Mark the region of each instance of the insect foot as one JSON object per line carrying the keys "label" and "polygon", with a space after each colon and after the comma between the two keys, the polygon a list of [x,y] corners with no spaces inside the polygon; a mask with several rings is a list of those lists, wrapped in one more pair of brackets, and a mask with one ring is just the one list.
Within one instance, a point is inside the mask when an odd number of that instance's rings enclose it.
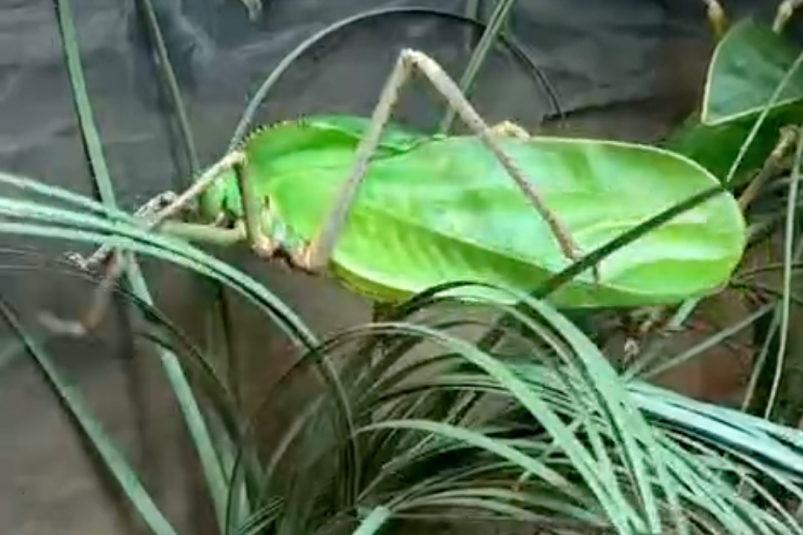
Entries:
{"label": "insect foot", "polygon": [[258,234],[251,239],[251,248],[255,254],[264,259],[271,259],[275,257],[277,253],[277,247],[271,239],[265,236]]}
{"label": "insect foot", "polygon": [[293,267],[312,275],[318,274],[324,269],[322,263],[317,259],[313,253],[313,249],[310,245],[306,245],[289,253],[289,258]]}
{"label": "insect foot", "polygon": [[90,256],[86,257],[76,252],[68,252],[63,255],[64,259],[71,264],[75,265],[83,271],[90,271],[95,268],[99,260],[94,257],[98,254],[96,253]]}
{"label": "insect foot", "polygon": [[148,200],[135,211],[135,216],[142,217],[149,217],[153,216],[176,201],[178,197],[177,193],[170,191],[166,191],[156,195]]}
{"label": "insect foot", "polygon": [[113,248],[104,244],[88,257],[76,252],[68,252],[63,254],[63,258],[68,262],[76,266],[81,270],[85,272],[93,272],[99,270],[100,266],[109,261],[113,253]]}
{"label": "insect foot", "polygon": [[[77,266],[84,271],[91,271],[97,268],[101,264],[106,262],[113,252],[113,248],[107,245],[103,245],[97,249],[94,253],[88,256],[84,256],[76,252],[69,252],[63,255],[66,261]],[[154,217],[165,208],[176,202],[178,195],[171,191],[167,191],[158,194],[148,200],[133,213],[135,217],[148,219]]]}
{"label": "insect foot", "polygon": [[505,137],[523,140],[527,140],[531,138],[531,136],[527,130],[516,123],[508,120],[505,120],[491,127],[492,134],[502,137]]}

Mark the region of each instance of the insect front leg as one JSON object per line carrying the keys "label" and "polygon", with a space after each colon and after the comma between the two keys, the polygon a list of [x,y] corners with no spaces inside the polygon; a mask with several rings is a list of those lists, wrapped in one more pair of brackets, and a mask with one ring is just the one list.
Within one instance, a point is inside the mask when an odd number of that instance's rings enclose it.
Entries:
{"label": "insect front leg", "polygon": [[468,101],[452,78],[432,59],[418,51],[406,49],[400,53],[394,68],[386,82],[372,116],[371,125],[358,147],[352,171],[337,193],[331,209],[325,218],[319,234],[311,242],[309,246],[293,254],[293,259],[296,264],[311,271],[318,271],[328,263],[339,235],[343,228],[361,182],[365,176],[369,161],[379,142],[383,128],[389,120],[401,90],[413,72],[421,73],[455,111],[474,134],[478,136],[500,163],[525,196],[548,224],[565,256],[573,261],[579,259],[579,251],[568,230],[561,221],[546,205],[539,192],[516,166],[497,141],[497,136]]}
{"label": "insect front leg", "polygon": [[[89,271],[95,268],[106,261],[112,254],[113,248],[107,245],[103,245],[90,255],[86,256],[76,252],[67,253],[65,256],[67,260],[79,266],[82,270]],[[175,202],[177,195],[171,191],[167,191],[154,196],[136,210],[134,216],[149,219],[155,216],[166,207]]]}
{"label": "insect front leg", "polygon": [[[46,312],[40,315],[40,320],[53,331],[76,336],[83,336],[99,324],[109,307],[112,290],[125,268],[125,253],[102,247],[82,264],[99,263],[111,255],[111,260],[105,270],[103,278],[93,292],[90,305],[79,321],[64,320]],[[207,170],[202,176],[180,195],[171,197],[171,202],[157,212],[145,227],[149,230],[155,230],[184,209],[190,203],[201,195],[230,168],[241,165],[245,157],[237,151],[229,154]],[[216,229],[217,241],[241,241],[247,234],[242,225],[228,231]],[[206,225],[182,224],[184,232],[196,227],[195,236],[202,236],[205,228],[208,233],[213,227]],[[153,206],[150,202],[146,206]]]}

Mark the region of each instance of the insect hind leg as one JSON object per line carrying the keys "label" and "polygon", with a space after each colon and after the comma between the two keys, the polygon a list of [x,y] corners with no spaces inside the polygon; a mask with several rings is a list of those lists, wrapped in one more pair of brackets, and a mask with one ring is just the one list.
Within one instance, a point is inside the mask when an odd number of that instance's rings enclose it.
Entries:
{"label": "insect hind leg", "polygon": [[[522,192],[548,224],[564,255],[572,261],[578,260],[580,256],[578,248],[564,224],[546,205],[539,192],[517,167],[498,142],[501,126],[495,132],[483,119],[463,94],[454,80],[442,69],[438,63],[422,52],[405,48],[399,55],[392,71],[385,83],[377,105],[373,112],[370,127],[358,146],[353,167],[350,174],[339,190],[318,234],[305,249],[294,253],[294,263],[311,271],[317,271],[328,263],[338,237],[344,227],[360,185],[366,174],[370,158],[378,146],[382,131],[389,120],[401,90],[414,72],[422,75],[429,82],[469,128],[493,154]],[[594,271],[595,280],[599,275],[595,266]],[[503,128],[510,130],[511,122]],[[517,127],[519,135],[524,130]]]}

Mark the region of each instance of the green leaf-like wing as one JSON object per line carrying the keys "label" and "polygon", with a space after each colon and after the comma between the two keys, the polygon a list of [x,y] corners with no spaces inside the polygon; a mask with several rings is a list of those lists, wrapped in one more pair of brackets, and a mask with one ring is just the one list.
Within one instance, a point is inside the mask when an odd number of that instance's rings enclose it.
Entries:
{"label": "green leaf-like wing", "polygon": [[[308,168],[333,168],[345,173],[353,161],[359,140],[366,134],[371,120],[362,117],[343,115],[327,115],[280,122],[258,128],[247,137],[239,148],[247,153],[250,169],[249,178],[259,197],[270,196],[273,179],[273,165],[289,161],[291,165],[298,163],[298,171],[302,173]],[[227,170],[200,198],[201,211],[212,220],[221,210],[235,217],[243,218],[242,205],[238,184],[233,170]],[[377,152],[379,156],[401,153],[429,140],[429,136],[405,130],[400,125],[390,124],[385,127]]]}
{"label": "green leaf-like wing", "polygon": [[[726,177],[743,143],[747,138],[755,123],[794,64],[800,51],[791,43],[767,26],[745,19],[734,25],[719,43],[710,63],[700,114],[689,119],[664,145],[671,150],[682,153],[700,163],[722,179]],[[760,167],[777,142],[780,128],[787,124],[799,124],[803,118],[803,69],[794,71],[774,103],[738,169],[742,170]]]}
{"label": "green leaf-like wing", "polygon": [[[349,285],[380,300],[403,298],[439,283],[461,280],[483,281],[531,290],[568,265],[549,229],[493,156],[475,137],[451,137],[387,148],[373,160],[334,255],[333,270]],[[541,192],[548,204],[565,223],[584,252],[597,248],[670,207],[716,185],[717,179],[694,162],[659,148],[617,142],[552,138],[503,141],[504,148]],[[601,266],[602,285],[596,288],[589,273],[553,293],[549,299],[562,306],[609,306],[672,302],[713,290],[726,282],[741,256],[745,241],[745,223],[733,196],[723,193],[678,217],[609,256]],[[283,154],[254,144],[250,150],[251,173],[266,179],[264,192],[281,221],[306,241],[315,236],[338,188],[349,172],[358,139],[334,142],[330,131],[323,129],[317,147],[306,138],[304,147],[288,147]],[[273,129],[273,136],[292,136],[294,131]]]}

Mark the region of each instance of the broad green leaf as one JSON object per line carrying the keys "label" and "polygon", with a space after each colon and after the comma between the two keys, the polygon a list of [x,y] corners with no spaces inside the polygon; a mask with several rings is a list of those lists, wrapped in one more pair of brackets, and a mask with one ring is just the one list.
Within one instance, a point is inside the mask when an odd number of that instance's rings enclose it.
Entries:
{"label": "broad green leaf", "polygon": [[[711,126],[745,118],[756,118],[769,100],[801,51],[785,37],[776,33],[768,26],[748,18],[734,25],[717,46],[709,67],[702,110],[701,122]],[[787,106],[799,104],[803,99],[803,71],[796,71],[773,105],[773,110],[779,110]]]}
{"label": "broad green leaf", "polygon": [[734,25],[716,47],[710,63],[700,113],[689,118],[667,141],[664,146],[689,157],[701,164],[721,179],[726,178],[744,142],[766,106],[772,101],[766,117],[737,169],[742,170],[759,168],[777,143],[781,126],[789,124],[798,125],[803,119],[803,69],[798,69],[796,65],[801,50],[769,27],[746,18]]}
{"label": "broad green leaf", "polygon": [[[664,143],[665,148],[683,155],[697,162],[723,181],[727,179],[743,144],[750,134],[754,124],[750,119],[746,118],[713,126],[696,123],[691,118]],[[740,163],[736,168],[736,173],[747,171],[758,171],[776,145],[780,137],[780,130],[783,126],[791,124],[803,117],[798,109],[793,110],[781,110],[769,114],[746,151]]]}

